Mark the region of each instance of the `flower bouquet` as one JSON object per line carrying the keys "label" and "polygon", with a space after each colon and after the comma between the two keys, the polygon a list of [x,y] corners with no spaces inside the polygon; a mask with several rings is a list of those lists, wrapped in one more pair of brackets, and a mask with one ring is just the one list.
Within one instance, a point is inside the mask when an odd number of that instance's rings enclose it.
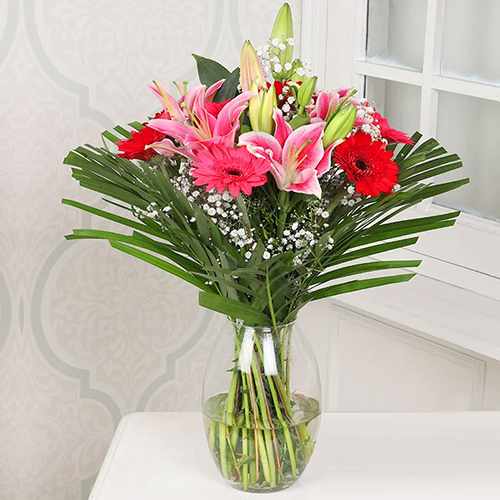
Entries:
{"label": "flower bouquet", "polygon": [[[77,146],[64,160],[81,186],[101,194],[112,210],[105,210],[67,199],[62,202],[128,229],[128,233],[76,228],[66,239],[106,239],[114,249],[159,268],[199,288],[199,305],[228,316],[227,356],[215,358],[207,376],[203,406],[209,447],[224,477],[240,489],[263,492],[291,485],[305,468],[313,450],[320,406],[317,376],[306,348],[291,334],[296,316],[308,303],[344,293],[408,281],[415,275],[407,270],[419,266],[419,260],[380,260],[380,253],[414,245],[417,233],[452,226],[459,212],[405,220],[399,214],[423,200],[460,187],[467,179],[433,183],[428,180],[462,166],[458,156],[448,153],[434,138],[420,142],[421,133],[410,137],[396,129],[364,98],[357,97],[356,89],[321,90],[305,64],[295,56],[291,9],[286,2],[278,12],[268,44],[256,51],[249,40],[242,45],[240,66],[231,72],[215,60],[195,56],[201,86],[177,82],[177,98],[156,81],[150,86],[161,107],[154,116],[103,132],[104,146]],[[218,371],[227,377],[227,387],[211,390],[211,372]],[[302,378],[293,371],[305,365],[313,367]],[[314,382],[299,391],[308,376]]]}

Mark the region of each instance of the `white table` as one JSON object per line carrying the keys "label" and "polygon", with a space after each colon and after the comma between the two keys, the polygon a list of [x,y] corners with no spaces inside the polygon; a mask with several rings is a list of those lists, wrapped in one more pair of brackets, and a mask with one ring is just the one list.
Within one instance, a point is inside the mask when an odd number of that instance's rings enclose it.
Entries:
{"label": "white table", "polygon": [[[277,499],[312,500],[330,499],[341,500],[381,499],[456,500],[500,500],[500,412],[484,413],[412,414],[324,414],[316,452],[300,480],[288,490],[261,496],[265,500]],[[91,495],[90,500],[172,500],[250,499],[252,494],[235,491],[223,482],[208,452],[200,413],[136,413],[124,417],[118,428]]]}

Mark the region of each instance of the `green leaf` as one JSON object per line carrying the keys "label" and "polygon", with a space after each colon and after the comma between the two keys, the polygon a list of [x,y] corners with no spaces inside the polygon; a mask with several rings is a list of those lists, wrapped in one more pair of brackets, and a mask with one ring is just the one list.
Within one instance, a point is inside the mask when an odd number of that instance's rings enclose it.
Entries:
{"label": "green leaf", "polygon": [[[423,171],[436,167],[443,165],[460,161],[460,157],[455,154],[448,154],[435,159],[431,159],[427,156],[425,156],[424,161],[420,161],[420,157],[417,158],[419,161],[412,166],[412,168],[407,168],[404,172],[400,174],[399,179],[400,181],[405,179],[410,176]],[[404,164],[410,160],[405,160],[403,163]]]}
{"label": "green leaf", "polygon": [[413,183],[419,182],[423,180],[428,178],[437,176],[450,171],[455,170],[462,167],[462,162],[458,160],[458,162],[447,164],[443,166],[427,170],[417,175],[413,175],[405,180],[406,181],[399,183],[403,186]]}
{"label": "green leaf", "polygon": [[204,281],[185,271],[184,270],[148,253],[136,249],[126,244],[111,240],[110,244],[113,248],[159,268],[194,285],[202,290],[208,291],[213,289],[210,286],[205,284]]}
{"label": "green leaf", "polygon": [[165,239],[166,235],[160,230],[159,225],[157,230],[149,227],[143,224],[133,220],[99,209],[93,207],[77,201],[68,199],[63,199],[62,204],[73,207],[113,222],[130,227],[149,234]]}
{"label": "green leaf", "polygon": [[175,247],[154,240],[136,231],[131,235],[127,235],[108,231],[92,229],[74,229],[73,234],[65,236],[67,240],[86,239],[103,239],[111,241],[118,241],[149,250],[159,254],[177,264],[187,271],[198,274],[202,274],[203,270],[196,262],[182,255],[175,251]]}
{"label": "green leaf", "polygon": [[413,278],[416,275],[412,273],[410,274],[404,274],[384,277],[359,280],[355,280],[323,288],[310,293],[307,298],[311,301],[343,294],[370,288],[399,283],[406,282]]}
{"label": "green leaf", "polygon": [[334,257],[328,264],[329,266],[342,263],[388,251],[397,249],[412,245],[418,241],[418,237],[404,239],[393,241],[377,245],[372,245]]}
{"label": "green leaf", "polygon": [[429,231],[452,226],[455,224],[455,219],[449,219],[420,225],[409,225],[407,226],[403,225],[390,228],[390,224],[386,224],[377,227],[377,230],[360,236],[353,239],[353,241],[356,241],[358,246],[384,240],[396,238],[401,236],[405,236],[417,233]]}
{"label": "green leaf", "polygon": [[238,67],[227,77],[223,85],[217,92],[214,98],[214,102],[220,102],[224,101],[228,99],[233,99],[238,93],[238,88],[240,77],[240,68]]}
{"label": "green leaf", "polygon": [[458,188],[469,183],[471,179],[467,178],[449,182],[435,185],[431,185],[426,187],[422,189],[420,195],[422,200],[442,194]]}
{"label": "green leaf", "polygon": [[422,136],[422,134],[418,132],[415,132],[411,137],[411,138],[413,142],[412,144],[406,144],[400,149],[399,153],[395,156],[395,161],[399,163],[401,160],[405,159],[412,150],[415,144],[419,141]]}
{"label": "green leaf", "polygon": [[332,280],[363,273],[392,269],[412,267],[417,267],[421,264],[422,260],[400,260],[398,261],[381,261],[364,263],[340,268],[320,275],[312,280],[312,285],[321,284]]}
{"label": "green leaf", "polygon": [[108,131],[103,131],[101,135],[110,141],[115,144],[119,142],[121,139],[110,132]]}
{"label": "green leaf", "polygon": [[268,317],[261,312],[252,308],[251,306],[235,300],[227,299],[216,294],[208,292],[199,292],[199,304],[203,307],[226,315],[234,319],[239,319],[249,325],[267,325],[269,321]]}
{"label": "green leaf", "polygon": [[138,131],[142,130],[144,127],[145,126],[141,123],[137,121],[132,121],[134,122],[130,122],[128,125]]}
{"label": "green leaf", "polygon": [[131,137],[131,132],[127,130],[119,125],[118,125],[114,127],[114,130],[127,139]]}
{"label": "green leaf", "polygon": [[208,87],[209,86],[220,80],[229,78],[230,74],[229,70],[219,63],[213,60],[194,54],[193,55],[196,62],[198,74],[200,82]]}

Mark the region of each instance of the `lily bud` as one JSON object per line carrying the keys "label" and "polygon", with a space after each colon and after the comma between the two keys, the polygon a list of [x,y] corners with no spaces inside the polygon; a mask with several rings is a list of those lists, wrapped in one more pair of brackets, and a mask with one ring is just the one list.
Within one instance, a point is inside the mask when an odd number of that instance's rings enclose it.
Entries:
{"label": "lily bud", "polygon": [[308,115],[306,114],[297,114],[290,120],[289,124],[294,130],[310,123],[310,119]]}
{"label": "lily bud", "polygon": [[240,83],[242,91],[247,91],[251,89],[253,84],[256,84],[257,89],[262,89],[265,85],[265,80],[264,73],[254,48],[250,41],[246,40],[243,45],[240,55]]}
{"label": "lily bud", "polygon": [[326,127],[323,138],[323,143],[324,147],[327,147],[335,142],[344,138],[352,130],[356,117],[356,108],[350,104],[344,107],[336,113]]}
{"label": "lily bud", "polygon": [[318,77],[309,77],[311,78],[306,78],[300,86],[298,91],[297,98],[298,103],[301,108],[305,108],[310,103],[311,99],[316,87]]}
{"label": "lily bud", "polygon": [[271,42],[276,39],[280,43],[284,43],[287,47],[281,54],[280,60],[282,64],[292,61],[293,53],[293,46],[287,43],[289,39],[293,39],[293,21],[291,9],[289,4],[286,1],[279,10],[275,19],[271,34]]}
{"label": "lily bud", "polygon": [[[258,94],[250,99],[248,110],[250,122],[253,131],[261,131],[269,133],[272,133],[274,125],[273,116],[274,109],[276,106],[276,95],[274,86],[271,86],[268,90],[261,89]],[[257,91],[257,87],[255,83],[252,86],[251,90],[255,92]]]}
{"label": "lily bud", "polygon": [[251,90],[257,94],[249,100],[248,111],[249,118],[251,126],[253,131],[259,131],[259,120],[260,110],[262,99],[262,92],[263,91],[259,92],[255,83],[251,86]]}
{"label": "lily bud", "polygon": [[272,85],[267,91],[263,91],[264,95],[261,106],[259,120],[259,124],[260,130],[269,134],[272,134],[274,126],[273,113],[277,103],[275,89],[274,85]]}

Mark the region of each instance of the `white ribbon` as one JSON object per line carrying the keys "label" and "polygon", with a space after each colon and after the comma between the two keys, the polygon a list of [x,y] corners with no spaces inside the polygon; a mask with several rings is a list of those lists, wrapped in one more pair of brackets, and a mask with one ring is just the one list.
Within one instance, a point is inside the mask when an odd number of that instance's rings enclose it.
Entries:
{"label": "white ribbon", "polygon": [[264,371],[265,375],[276,375],[278,374],[276,358],[275,351],[272,334],[270,333],[264,334],[262,339],[263,353],[263,357]]}
{"label": "white ribbon", "polygon": [[254,343],[254,335],[251,329],[245,330],[240,350],[239,359],[239,366],[241,371],[245,373],[250,373],[253,353]]}

